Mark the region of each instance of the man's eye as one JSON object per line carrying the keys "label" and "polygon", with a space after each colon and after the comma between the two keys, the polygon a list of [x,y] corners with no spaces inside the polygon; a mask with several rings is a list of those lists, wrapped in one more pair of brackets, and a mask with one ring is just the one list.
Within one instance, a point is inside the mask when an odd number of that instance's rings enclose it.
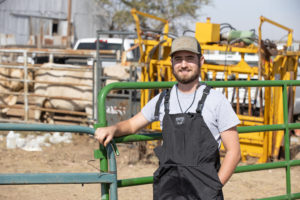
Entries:
{"label": "man's eye", "polygon": [[188,62],[189,61],[193,61],[194,59],[194,57],[187,57]]}

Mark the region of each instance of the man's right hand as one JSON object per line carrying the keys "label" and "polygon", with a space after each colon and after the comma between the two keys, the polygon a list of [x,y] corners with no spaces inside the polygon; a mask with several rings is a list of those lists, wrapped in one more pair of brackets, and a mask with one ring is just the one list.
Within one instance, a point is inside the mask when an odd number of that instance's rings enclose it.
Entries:
{"label": "man's right hand", "polygon": [[116,126],[108,126],[110,127],[105,127],[97,128],[94,135],[94,138],[99,141],[99,142],[105,146],[112,140],[116,132]]}
{"label": "man's right hand", "polygon": [[118,137],[130,134],[134,134],[135,133],[140,129],[148,125],[150,122],[147,121],[141,112],[140,112],[128,120],[122,121],[112,126],[97,128],[95,132],[94,137],[96,139],[102,144],[105,146],[115,137]]}

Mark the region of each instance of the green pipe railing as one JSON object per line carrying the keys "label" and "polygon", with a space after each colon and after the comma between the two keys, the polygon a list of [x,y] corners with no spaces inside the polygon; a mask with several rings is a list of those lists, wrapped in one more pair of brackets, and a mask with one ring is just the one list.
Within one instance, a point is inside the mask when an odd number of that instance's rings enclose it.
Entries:
{"label": "green pipe railing", "polygon": [[[289,130],[293,129],[300,128],[300,123],[288,123],[288,114],[287,91],[287,86],[300,86],[300,81],[292,80],[287,81],[207,81],[206,84],[213,87],[283,87],[284,124],[268,125],[257,126],[239,127],[237,129],[239,134],[262,131],[267,131],[284,130],[285,154],[285,161],[273,162],[274,163],[257,164],[245,166],[238,166],[234,172],[237,173],[269,169],[280,168],[286,168],[286,195],[277,196],[261,199],[262,200],[287,200],[300,198],[300,193],[291,193],[291,176],[290,174],[291,166],[300,166],[300,160],[290,160]],[[106,114],[106,96],[111,90],[124,89],[146,89],[169,88],[173,86],[176,82],[130,82],[128,83],[113,83],[108,85],[101,90],[98,96],[98,116],[99,122],[95,124],[95,128],[100,127],[107,127]],[[153,133],[151,134],[140,134],[124,136],[125,137],[114,138],[114,142],[120,143],[125,142],[156,140],[161,139],[161,133]],[[153,176],[141,177],[128,179],[118,180],[118,187],[125,187],[153,183]],[[107,186],[102,186],[102,200],[109,200],[109,191]],[[103,172],[107,172],[108,168],[108,164],[106,159],[102,159],[100,162],[100,167]],[[103,152],[104,156],[105,152]]]}
{"label": "green pipe railing", "polygon": [[[110,196],[112,200],[118,200],[117,193],[117,170],[115,156],[112,145],[110,143],[105,150],[106,155],[100,155],[101,158],[108,156],[109,160],[110,172],[92,173],[35,173],[27,174],[29,173],[6,174],[0,174],[0,185],[18,185],[41,184],[84,184],[105,183],[106,186],[111,192]],[[89,127],[70,125],[60,125],[38,124],[27,124],[5,123],[0,123],[0,130],[4,131],[7,130],[21,131],[60,132],[87,133],[86,134],[94,135],[94,129]],[[100,153],[104,152],[103,150]]]}

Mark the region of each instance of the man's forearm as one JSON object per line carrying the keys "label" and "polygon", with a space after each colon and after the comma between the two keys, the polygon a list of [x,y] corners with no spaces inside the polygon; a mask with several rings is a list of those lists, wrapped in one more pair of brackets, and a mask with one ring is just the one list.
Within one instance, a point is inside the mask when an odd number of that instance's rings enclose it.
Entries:
{"label": "man's forearm", "polygon": [[138,114],[131,118],[127,120],[123,121],[120,122],[115,125],[115,137],[118,137],[130,134],[134,134],[135,133],[142,128],[149,124],[149,123],[144,117],[140,111]]}
{"label": "man's forearm", "polygon": [[226,152],[226,154],[224,158],[220,169],[218,174],[221,182],[224,186],[230,178],[234,172],[235,169],[239,162],[240,158],[240,151],[234,150],[236,151],[232,150],[234,151],[230,151]]}
{"label": "man's forearm", "polygon": [[122,121],[114,125],[115,131],[115,137],[118,137],[126,135],[135,133],[135,131],[133,130],[129,120],[124,120],[126,121]]}
{"label": "man's forearm", "polygon": [[239,141],[238,132],[236,131],[236,127],[233,127],[221,133],[221,136],[226,153],[224,158],[220,169],[218,174],[221,182],[224,186],[233,173],[236,167],[240,160],[241,156],[240,146]]}

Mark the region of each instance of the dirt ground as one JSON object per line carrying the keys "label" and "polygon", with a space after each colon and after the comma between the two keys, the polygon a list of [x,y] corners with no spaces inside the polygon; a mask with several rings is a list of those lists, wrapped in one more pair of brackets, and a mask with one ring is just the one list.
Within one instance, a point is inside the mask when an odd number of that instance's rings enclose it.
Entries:
{"label": "dirt ground", "polygon": [[[65,172],[98,172],[99,166],[99,162],[94,160],[93,155],[93,150],[98,148],[98,143],[93,139],[86,135],[73,134],[72,143],[65,143],[53,144],[48,147],[43,147],[43,151],[36,151],[32,152],[19,149],[6,149],[5,134],[7,133],[1,132],[4,137],[0,144],[0,173],[26,173]],[[285,194],[285,169],[273,169],[261,171],[234,174],[223,190],[224,194],[226,200],[243,200],[267,197]],[[96,184],[89,184],[87,185],[36,185],[0,186],[0,200],[51,200],[66,200],[70,199],[75,200],[80,199],[93,200],[100,199],[100,186]],[[138,153],[137,146],[132,144],[118,144],[120,155],[117,159],[118,173],[118,179],[146,176],[151,176],[157,166],[157,160],[153,157],[149,160],[138,161]],[[136,186],[123,188],[119,188],[118,195],[120,200],[148,200],[152,199],[152,185]],[[300,166],[292,168],[292,192],[300,192]],[[298,153],[295,158],[300,160],[300,153]],[[245,163],[240,164],[245,166]]]}

